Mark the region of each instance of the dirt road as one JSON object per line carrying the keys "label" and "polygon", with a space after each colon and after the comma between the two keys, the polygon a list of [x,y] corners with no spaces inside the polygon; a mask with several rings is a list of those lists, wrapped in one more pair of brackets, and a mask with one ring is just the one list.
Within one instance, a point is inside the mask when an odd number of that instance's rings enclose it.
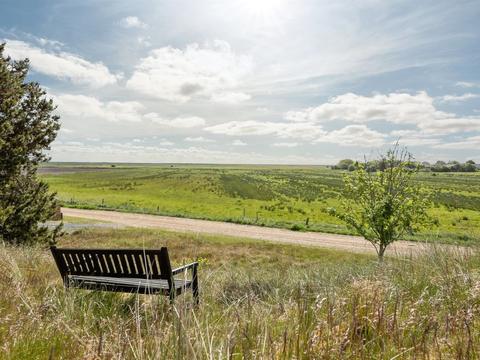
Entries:
{"label": "dirt road", "polygon": [[[89,210],[66,208],[62,208],[62,213],[66,216],[77,217],[111,222],[123,225],[137,227],[156,228],[180,232],[188,232],[212,234],[265,240],[274,242],[313,246],[363,253],[375,253],[372,245],[360,237],[313,232],[301,232],[284,229],[271,228],[204,220],[140,214],[124,213],[111,211]],[[387,250],[387,254],[396,254],[407,255],[417,253],[425,248],[425,244],[405,241],[398,241]]]}

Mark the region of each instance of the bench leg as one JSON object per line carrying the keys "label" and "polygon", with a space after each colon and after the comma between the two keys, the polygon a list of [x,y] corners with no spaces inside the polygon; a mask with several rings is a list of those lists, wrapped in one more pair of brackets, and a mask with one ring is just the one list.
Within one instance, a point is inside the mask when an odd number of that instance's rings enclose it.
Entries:
{"label": "bench leg", "polygon": [[175,299],[176,295],[176,290],[174,285],[174,281],[173,278],[170,284],[169,295],[170,304],[174,304]]}
{"label": "bench leg", "polygon": [[193,277],[192,282],[192,289],[194,301],[197,306],[199,305],[199,291],[198,276],[197,267],[196,264],[193,268],[193,272],[192,277]]}
{"label": "bench leg", "polygon": [[173,305],[175,301],[175,295],[176,295],[174,290],[172,291],[170,291],[169,294],[169,298],[170,304],[172,304]]}

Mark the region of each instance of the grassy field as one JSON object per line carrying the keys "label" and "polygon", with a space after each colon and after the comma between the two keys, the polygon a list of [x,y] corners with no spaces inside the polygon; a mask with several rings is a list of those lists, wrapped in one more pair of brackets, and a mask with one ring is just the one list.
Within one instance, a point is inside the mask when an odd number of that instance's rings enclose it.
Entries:
{"label": "grassy field", "polygon": [[[342,185],[342,172],[324,167],[270,166],[157,165],[117,165],[113,167],[108,164],[48,164],[42,171],[42,176],[58,194],[65,206],[107,209],[227,221],[306,230],[350,234],[349,230],[338,220],[327,213],[327,208],[337,206]],[[434,191],[435,205],[430,211],[438,221],[438,226],[414,237],[413,240],[434,239],[445,242],[470,244],[480,242],[480,173],[422,173],[417,179]]]}
{"label": "grassy field", "polygon": [[[347,234],[351,233],[339,220],[329,215],[325,209],[338,205],[342,182],[342,172],[324,167],[264,166],[138,165],[126,165],[113,168],[109,165],[90,165],[54,164],[42,169],[42,175],[57,193],[65,206],[109,209],[254,224],[276,227]],[[440,174],[422,173],[417,180],[434,191],[435,205],[430,211],[438,221],[438,227],[427,230],[413,239],[437,238],[444,242],[474,243],[480,241],[480,173],[444,173]]]}
{"label": "grassy field", "polygon": [[404,359],[411,358],[474,359],[480,357],[480,254],[473,248],[470,253],[448,254],[432,248],[431,253],[414,258],[388,259],[380,266],[373,257],[305,247],[275,244],[232,238],[174,233],[137,229],[82,229],[62,238],[59,245],[78,247],[137,247],[156,248],[167,245],[174,264],[180,264],[200,258],[201,307],[192,308],[190,295],[179,297],[172,308],[164,297],[92,292],[64,288],[49,251],[41,248],[20,248],[0,246],[0,307],[1,359],[241,359]]}

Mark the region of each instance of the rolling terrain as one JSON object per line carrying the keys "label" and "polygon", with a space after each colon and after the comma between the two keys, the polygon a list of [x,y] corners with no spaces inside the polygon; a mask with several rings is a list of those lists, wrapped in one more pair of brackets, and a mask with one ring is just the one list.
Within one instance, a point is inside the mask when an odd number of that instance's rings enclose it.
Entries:
{"label": "rolling terrain", "polygon": [[[63,206],[93,209],[103,209],[221,221],[293,229],[353,235],[339,220],[329,215],[326,209],[339,205],[339,199],[342,188],[342,171],[319,166],[302,167],[298,166],[269,166],[155,165],[63,164],[50,164],[41,171],[43,177],[58,194]],[[417,180],[432,191],[435,205],[430,211],[436,220],[437,226],[407,239],[412,240],[437,239],[443,242],[470,244],[480,240],[480,173],[421,173]]]}

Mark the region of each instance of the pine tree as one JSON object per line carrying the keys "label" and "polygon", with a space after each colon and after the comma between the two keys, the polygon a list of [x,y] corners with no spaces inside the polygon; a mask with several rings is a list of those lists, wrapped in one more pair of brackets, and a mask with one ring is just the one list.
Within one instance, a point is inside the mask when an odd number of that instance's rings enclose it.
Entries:
{"label": "pine tree", "polygon": [[29,70],[29,60],[14,61],[4,55],[5,44],[0,44],[0,239],[7,243],[16,244],[26,244],[54,242],[61,228],[50,229],[42,224],[54,215],[58,205],[54,194],[49,192],[48,185],[37,177],[37,168],[40,163],[50,160],[45,153],[55,138],[59,129],[59,117],[53,114],[55,107],[52,100],[46,98],[46,92],[36,82],[27,82],[26,78]]}

